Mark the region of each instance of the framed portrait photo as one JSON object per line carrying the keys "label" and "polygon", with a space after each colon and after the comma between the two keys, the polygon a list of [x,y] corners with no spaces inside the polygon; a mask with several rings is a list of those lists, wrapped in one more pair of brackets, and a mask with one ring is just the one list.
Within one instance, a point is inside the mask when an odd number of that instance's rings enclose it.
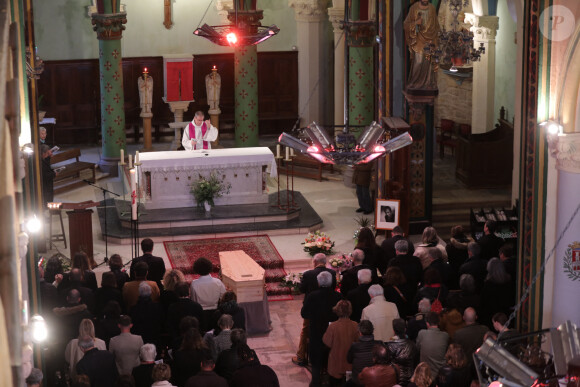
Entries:
{"label": "framed portrait photo", "polygon": [[376,216],[376,220],[375,225],[376,229],[391,230],[399,224],[400,202],[399,200],[389,199],[377,199],[376,204],[376,208],[375,212]]}

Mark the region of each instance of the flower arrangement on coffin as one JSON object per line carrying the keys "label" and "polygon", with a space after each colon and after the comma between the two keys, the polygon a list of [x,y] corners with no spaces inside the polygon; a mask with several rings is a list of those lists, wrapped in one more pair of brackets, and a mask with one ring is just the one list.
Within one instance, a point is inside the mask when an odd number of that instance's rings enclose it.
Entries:
{"label": "flower arrangement on coffin", "polygon": [[332,248],[333,248],[336,242],[331,241],[330,237],[323,232],[317,231],[313,233],[309,233],[304,242],[301,243],[304,245],[304,251],[309,253],[312,257],[313,256],[318,253],[322,253],[326,255],[330,255],[333,254]]}
{"label": "flower arrangement on coffin", "polygon": [[352,259],[351,257],[344,254],[340,255],[338,255],[331,258],[327,260],[327,266],[332,269],[338,271],[336,272],[341,272],[345,270],[350,268],[352,265]]}
{"label": "flower arrangement on coffin", "polygon": [[198,207],[202,207],[206,201],[210,206],[214,206],[214,199],[229,193],[231,188],[231,184],[224,181],[224,176],[220,176],[220,172],[212,171],[207,177],[205,176],[199,175],[199,179],[195,181],[191,184],[191,192],[194,197]]}
{"label": "flower arrangement on coffin", "polygon": [[371,229],[371,231],[375,232],[375,226],[372,222],[371,224],[371,219],[363,216],[361,216],[354,219],[357,224],[359,227],[354,231],[353,238],[355,241],[355,245],[357,244],[358,240],[358,236],[360,232],[361,229],[366,227],[370,229]]}
{"label": "flower arrangement on coffin", "polygon": [[285,287],[291,289],[292,293],[294,294],[298,294],[300,293],[299,286],[301,282],[303,274],[304,273],[295,273],[290,272],[281,280],[280,285],[280,286]]}
{"label": "flower arrangement on coffin", "polygon": [[[71,260],[63,255],[59,253],[56,254],[52,257],[57,257],[61,263],[63,272],[67,272],[70,271],[71,267]],[[44,258],[46,257],[41,257],[38,263],[38,266],[42,266],[43,269],[46,269],[48,259]]]}

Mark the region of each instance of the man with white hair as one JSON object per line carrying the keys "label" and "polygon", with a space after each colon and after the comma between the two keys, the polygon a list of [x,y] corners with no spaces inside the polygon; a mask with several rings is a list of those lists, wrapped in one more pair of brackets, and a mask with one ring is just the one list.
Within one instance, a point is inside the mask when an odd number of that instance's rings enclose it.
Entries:
{"label": "man with white hair", "polygon": [[378,283],[378,277],[375,269],[371,266],[363,263],[365,256],[363,250],[359,249],[355,249],[351,254],[352,259],[353,263],[353,267],[343,271],[341,274],[342,278],[340,286],[340,291],[343,295],[343,296],[347,297],[349,292],[354,289],[359,285],[358,278],[358,272],[363,269],[367,269],[371,270],[372,276],[372,283]]}
{"label": "man with white hair", "polygon": [[372,277],[371,270],[367,269],[362,269],[357,272],[359,286],[348,293],[347,298],[351,303],[352,307],[352,311],[350,319],[356,322],[360,322],[362,312],[365,307],[369,305],[370,299],[369,295],[368,290],[371,285]]}
{"label": "man with white hair", "polygon": [[152,371],[155,364],[155,359],[157,354],[155,345],[148,343],[141,346],[139,353],[139,357],[141,362],[139,366],[133,368],[132,375],[135,381],[135,387],[146,386],[151,386],[154,382],[152,378]]}
{"label": "man with white hair", "polygon": [[318,289],[311,292],[305,298],[301,312],[302,317],[309,320],[309,328],[310,332],[309,337],[308,353],[312,367],[312,385],[316,386],[320,385],[321,371],[326,365],[328,358],[328,349],[323,343],[322,339],[330,322],[337,320],[337,317],[332,310],[335,305],[342,299],[341,294],[335,291],[333,285],[333,275],[323,270],[317,277]]}
{"label": "man with white hair", "polygon": [[[317,277],[321,272],[328,272],[332,277],[332,289],[336,289],[336,274],[333,270],[326,268],[326,255],[322,253],[319,253],[313,256],[313,269],[305,271],[301,280],[299,287],[300,291],[305,294],[305,299],[313,291],[319,288]],[[292,362],[302,366],[307,365],[306,361],[307,349],[307,339],[309,335],[309,321],[306,319],[303,320],[303,327],[300,336],[299,346],[296,355],[292,358]]]}
{"label": "man with white hair", "polygon": [[418,312],[416,315],[409,319],[407,326],[407,336],[412,340],[416,339],[419,331],[427,328],[425,317],[427,313],[431,311],[431,301],[427,298],[422,298],[418,304]]}
{"label": "man with white hair", "polygon": [[385,300],[383,289],[380,285],[373,285],[369,287],[368,292],[371,298],[369,305],[362,310],[361,320],[369,320],[373,324],[374,330],[374,336],[376,340],[385,341],[389,341],[394,334],[394,331],[392,325],[393,320],[399,318],[398,310],[395,304]]}
{"label": "man with white hair", "polygon": [[394,243],[395,254],[396,254],[394,258],[390,260],[388,266],[398,266],[403,271],[409,290],[410,290],[409,299],[414,299],[417,289],[418,283],[422,280],[423,272],[423,268],[420,259],[412,255],[413,254],[411,248],[413,245],[403,238]]}

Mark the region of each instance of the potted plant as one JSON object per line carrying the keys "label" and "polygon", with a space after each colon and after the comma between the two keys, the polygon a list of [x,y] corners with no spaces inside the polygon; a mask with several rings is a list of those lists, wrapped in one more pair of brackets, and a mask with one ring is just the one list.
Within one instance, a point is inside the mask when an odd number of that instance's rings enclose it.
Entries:
{"label": "potted plant", "polygon": [[371,229],[374,233],[375,227],[373,223],[372,224],[371,219],[363,216],[360,216],[354,219],[358,226],[358,228],[354,231],[353,238],[355,241],[355,246],[357,242],[359,233],[361,229],[366,227]]}
{"label": "potted plant", "polygon": [[225,181],[220,172],[212,171],[207,177],[205,176],[199,175],[199,179],[193,182],[191,186],[191,192],[195,199],[198,208],[205,207],[205,211],[210,211],[211,207],[215,206],[214,199],[229,193],[231,188],[231,184]]}

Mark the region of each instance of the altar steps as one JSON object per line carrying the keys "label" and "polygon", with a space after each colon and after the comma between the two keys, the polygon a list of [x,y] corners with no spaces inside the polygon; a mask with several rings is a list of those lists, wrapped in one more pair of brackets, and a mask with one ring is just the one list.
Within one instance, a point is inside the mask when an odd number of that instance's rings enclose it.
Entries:
{"label": "altar steps", "polygon": [[[264,234],[273,235],[305,234],[311,231],[319,229],[322,225],[322,220],[302,195],[298,192],[294,192],[294,199],[297,208],[287,211],[278,207],[278,193],[269,194],[269,204],[253,204],[222,206],[217,206],[207,213],[202,209],[196,207],[190,208],[148,210],[140,207],[138,238],[150,237],[155,241],[206,238],[213,238],[229,236],[246,236]],[[131,234],[130,207],[124,202],[117,202],[107,199],[106,226],[105,225],[105,205],[97,207],[103,237],[110,243],[119,244],[131,244]],[[280,204],[286,204],[286,191],[281,191],[280,196]]]}

